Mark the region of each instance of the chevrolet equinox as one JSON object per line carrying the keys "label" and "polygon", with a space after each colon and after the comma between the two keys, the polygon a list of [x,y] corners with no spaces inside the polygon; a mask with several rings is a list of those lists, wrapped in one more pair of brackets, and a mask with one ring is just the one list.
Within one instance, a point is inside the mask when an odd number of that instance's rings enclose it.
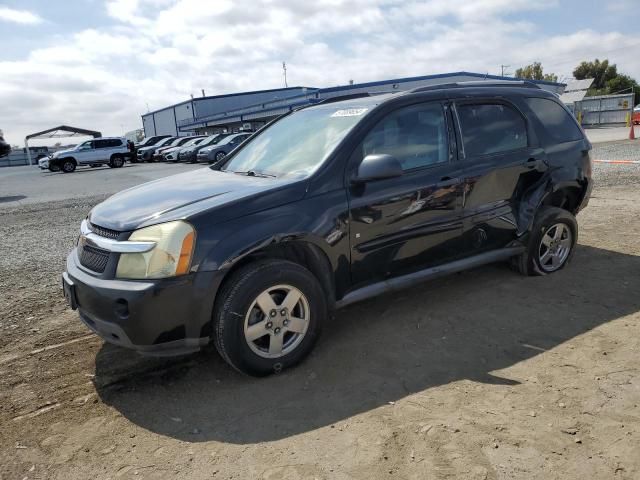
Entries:
{"label": "chevrolet equinox", "polygon": [[569,262],[578,237],[575,214],[587,205],[592,186],[590,145],[578,123],[555,95],[527,82],[507,82],[476,82],[425,87],[402,93],[351,96],[326,100],[284,115],[260,130],[217,165],[161,179],[120,192],[94,207],[82,224],[77,246],[68,257],[62,287],[68,302],[88,327],[109,342],[149,354],[172,355],[193,352],[212,341],[228,364],[250,375],[265,375],[294,365],[308,355],[333,309],[446,274],[504,260],[525,275],[544,275],[559,271]]}

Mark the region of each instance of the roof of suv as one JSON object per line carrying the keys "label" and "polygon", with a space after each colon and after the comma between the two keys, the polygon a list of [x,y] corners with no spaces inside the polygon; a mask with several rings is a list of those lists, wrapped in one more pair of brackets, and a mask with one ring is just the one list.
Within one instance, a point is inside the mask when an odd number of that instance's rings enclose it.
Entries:
{"label": "roof of suv", "polygon": [[345,108],[369,107],[371,108],[390,101],[416,95],[427,97],[440,98],[444,97],[457,98],[467,96],[497,97],[525,93],[529,96],[552,98],[558,98],[553,93],[543,89],[530,82],[524,81],[473,81],[443,84],[438,84],[401,92],[374,94],[367,93],[357,94],[352,94],[342,97],[331,97],[310,107],[319,108],[326,106]]}

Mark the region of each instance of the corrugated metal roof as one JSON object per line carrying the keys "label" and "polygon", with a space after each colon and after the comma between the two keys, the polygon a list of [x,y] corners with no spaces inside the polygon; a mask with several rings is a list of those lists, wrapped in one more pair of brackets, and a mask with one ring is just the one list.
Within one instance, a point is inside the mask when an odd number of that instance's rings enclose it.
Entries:
{"label": "corrugated metal roof", "polygon": [[560,99],[563,103],[567,104],[571,104],[580,101],[582,101],[585,96],[587,92],[586,90],[580,90],[578,91],[574,91],[566,92],[560,95]]}
{"label": "corrugated metal roof", "polygon": [[577,80],[573,79],[568,81],[567,82],[564,92],[571,92],[589,89],[595,80],[593,79],[589,79]]}

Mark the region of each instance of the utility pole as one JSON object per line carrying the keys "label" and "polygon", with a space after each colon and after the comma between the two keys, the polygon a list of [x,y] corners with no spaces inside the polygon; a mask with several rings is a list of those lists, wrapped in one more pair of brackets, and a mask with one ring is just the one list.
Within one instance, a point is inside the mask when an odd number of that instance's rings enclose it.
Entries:
{"label": "utility pole", "polygon": [[287,73],[286,64],[283,60],[282,64],[284,80],[285,88],[288,88],[287,79]]}
{"label": "utility pole", "polygon": [[505,75],[505,69],[509,68],[511,66],[509,65],[501,65],[501,76],[504,77],[506,75],[510,75],[509,71],[508,73],[507,71]]}

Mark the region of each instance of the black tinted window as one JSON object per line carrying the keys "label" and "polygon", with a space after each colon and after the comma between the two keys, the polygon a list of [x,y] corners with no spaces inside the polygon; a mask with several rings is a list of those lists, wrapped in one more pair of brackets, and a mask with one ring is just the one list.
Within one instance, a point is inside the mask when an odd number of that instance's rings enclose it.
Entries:
{"label": "black tinted window", "polygon": [[463,140],[465,155],[469,157],[505,152],[527,147],[526,125],[523,118],[514,108],[501,104],[469,104],[457,106]]}
{"label": "black tinted window", "polygon": [[568,142],[582,139],[582,134],[574,119],[563,107],[552,100],[541,98],[528,98],[526,101],[528,105],[533,111],[544,126],[548,137],[557,142]]}
{"label": "black tinted window", "polygon": [[441,104],[424,104],[402,108],[391,113],[377,124],[368,134],[363,142],[363,157],[372,154],[388,154],[397,158],[405,170],[446,162],[448,158],[447,147],[447,134],[446,123]]}
{"label": "black tinted window", "polygon": [[122,145],[122,141],[118,139],[102,139],[100,140],[96,140],[95,143],[95,148],[109,148],[118,147]]}

